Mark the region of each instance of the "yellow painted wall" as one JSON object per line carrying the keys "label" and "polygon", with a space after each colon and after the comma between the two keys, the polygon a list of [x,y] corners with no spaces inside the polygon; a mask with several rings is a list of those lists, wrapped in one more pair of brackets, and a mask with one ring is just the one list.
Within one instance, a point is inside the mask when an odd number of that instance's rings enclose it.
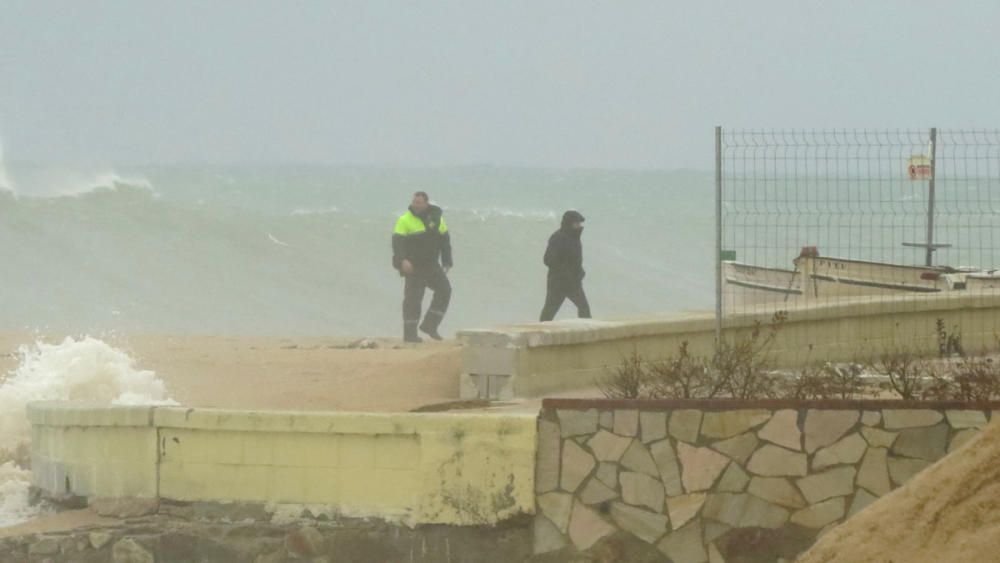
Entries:
{"label": "yellow painted wall", "polygon": [[92,414],[63,404],[32,404],[36,485],[50,492],[60,492],[63,478],[87,484],[72,491],[85,496],[153,496],[182,501],[231,501],[323,505],[345,515],[397,519],[408,523],[489,524],[520,513],[534,513],[535,415],[431,413],[421,414],[315,413],[235,411],[165,407],[151,409],[148,427],[90,425],[118,408],[91,409]]}
{"label": "yellow painted wall", "polygon": [[152,424],[152,407],[124,407],[104,408],[92,406],[45,402],[29,404],[28,415],[32,425],[32,465],[34,485],[55,494],[71,494],[90,497],[134,497],[151,498],[157,496],[156,459],[156,431]]}

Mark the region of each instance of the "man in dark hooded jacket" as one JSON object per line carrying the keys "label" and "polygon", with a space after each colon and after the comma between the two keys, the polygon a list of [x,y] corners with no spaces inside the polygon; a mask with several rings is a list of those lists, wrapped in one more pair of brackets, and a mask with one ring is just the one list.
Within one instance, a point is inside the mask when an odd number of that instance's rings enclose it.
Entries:
{"label": "man in dark hooded jacket", "polygon": [[540,318],[541,322],[552,321],[565,299],[568,298],[576,305],[579,318],[591,318],[590,307],[582,285],[585,272],[582,266],[582,249],[581,236],[585,219],[579,212],[571,210],[564,213],[560,229],[550,236],[544,258],[544,263],[548,267],[547,290],[546,300]]}
{"label": "man in dark hooded jacket", "polygon": [[[429,203],[428,195],[424,192],[416,192],[413,197],[408,211],[398,219],[392,239],[393,265],[405,279],[403,308],[404,338],[406,342],[418,343],[422,341],[418,334],[418,329],[435,340],[441,340],[438,330],[449,305],[451,294],[451,286],[446,274],[453,265],[450,236],[440,208]],[[422,323],[421,318],[423,296],[428,287],[435,293]]]}

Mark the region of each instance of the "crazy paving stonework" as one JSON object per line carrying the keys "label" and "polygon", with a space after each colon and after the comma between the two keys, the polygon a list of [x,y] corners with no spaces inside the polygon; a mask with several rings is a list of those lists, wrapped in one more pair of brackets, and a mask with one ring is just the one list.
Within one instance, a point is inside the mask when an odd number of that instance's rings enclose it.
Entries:
{"label": "crazy paving stonework", "polygon": [[961,445],[990,420],[995,404],[969,408],[956,404],[918,404],[881,401],[794,403],[782,401],[661,401],[547,400],[540,416],[536,479],[537,509],[534,540],[536,557],[559,560],[577,553],[608,554],[627,560],[723,563],[727,561],[791,561],[821,535]]}

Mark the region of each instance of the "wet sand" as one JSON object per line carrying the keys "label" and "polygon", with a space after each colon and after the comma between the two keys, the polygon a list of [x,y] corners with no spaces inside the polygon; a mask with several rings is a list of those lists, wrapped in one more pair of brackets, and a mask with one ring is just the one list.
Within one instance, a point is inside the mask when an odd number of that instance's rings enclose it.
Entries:
{"label": "wet sand", "polygon": [[[309,337],[292,338],[146,335],[102,336],[108,343],[129,353],[136,361],[136,367],[154,371],[165,383],[172,398],[187,406],[245,409],[373,411],[378,412],[408,411],[419,407],[458,400],[460,348],[456,341],[433,342],[416,345],[404,345],[399,340],[373,339],[377,349],[350,348],[361,339]],[[28,334],[0,334],[0,373],[6,373],[18,366],[17,347],[35,341],[36,336]],[[54,343],[62,340],[61,336],[44,336],[41,340]]]}

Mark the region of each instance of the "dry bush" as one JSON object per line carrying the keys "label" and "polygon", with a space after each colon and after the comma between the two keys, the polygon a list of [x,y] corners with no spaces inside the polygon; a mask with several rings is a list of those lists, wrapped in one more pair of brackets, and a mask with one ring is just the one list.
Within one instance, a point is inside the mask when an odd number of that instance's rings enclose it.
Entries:
{"label": "dry bush", "polygon": [[774,362],[771,351],[776,335],[788,317],[784,312],[775,314],[768,326],[758,321],[747,336],[732,343],[722,341],[712,359],[691,355],[686,341],[680,345],[676,354],[662,361],[647,362],[636,352],[622,360],[610,374],[595,383],[607,398],[711,398],[721,396],[743,399],[772,398],[780,395],[780,377],[773,373]]}
{"label": "dry bush", "polygon": [[857,363],[841,364],[827,363],[821,366],[812,366],[786,378],[782,385],[781,394],[783,398],[802,400],[827,399],[856,399],[865,397],[865,387],[862,379],[863,367]]}
{"label": "dry bush", "polygon": [[623,358],[613,372],[603,378],[596,381],[596,385],[607,398],[614,399],[635,399],[644,396],[647,385],[648,374],[642,358],[636,350],[631,355]]}
{"label": "dry bush", "polygon": [[808,367],[796,373],[787,374],[785,379],[782,383],[780,391],[781,397],[786,399],[805,400],[824,399],[829,398],[831,393],[828,380],[821,367]]}
{"label": "dry bush", "polygon": [[943,400],[954,400],[970,402],[982,402],[1000,399],[1000,365],[990,357],[962,358],[959,362],[950,365],[949,369],[936,372],[932,374],[933,383],[923,392],[923,398]]}
{"label": "dry bush", "polygon": [[888,377],[891,390],[898,394],[903,400],[915,400],[920,396],[925,379],[934,375],[932,366],[918,357],[914,352],[905,348],[897,347],[886,349],[876,357],[868,359],[866,363],[868,369],[877,373]]}
{"label": "dry bush", "polygon": [[773,398],[778,394],[778,377],[774,375],[774,361],[771,350],[777,335],[787,319],[787,313],[779,311],[775,313],[767,327],[757,320],[749,335],[733,343],[721,342],[711,363],[713,375],[718,379],[722,389],[731,397],[740,399]]}
{"label": "dry bush", "polygon": [[958,363],[954,378],[958,392],[954,398],[965,401],[988,401],[1000,398],[1000,367],[991,357],[977,357],[975,358],[964,358]]}
{"label": "dry bush", "polygon": [[[726,397],[741,399],[784,398],[801,400],[822,399],[862,399],[870,389],[861,378],[865,371],[886,376],[889,383],[882,386],[905,400],[930,399],[967,401],[1000,400],[1000,362],[988,357],[965,357],[957,327],[949,331],[939,318],[936,328],[940,355],[957,359],[929,361],[907,347],[889,347],[861,362],[815,365],[791,374],[776,372],[772,349],[777,335],[788,318],[784,312],[778,312],[767,325],[757,321],[747,335],[733,342],[721,342],[712,358],[692,355],[685,340],[673,356],[661,361],[646,362],[636,351],[624,359],[604,378],[595,382],[607,398],[703,398]],[[997,344],[1000,348],[1000,335],[996,335]]]}
{"label": "dry bush", "polygon": [[722,389],[719,378],[715,378],[709,369],[708,364],[704,358],[692,356],[688,348],[688,342],[684,340],[678,349],[677,355],[666,360],[651,364],[648,369],[648,396],[658,398],[712,398],[718,395]]}

